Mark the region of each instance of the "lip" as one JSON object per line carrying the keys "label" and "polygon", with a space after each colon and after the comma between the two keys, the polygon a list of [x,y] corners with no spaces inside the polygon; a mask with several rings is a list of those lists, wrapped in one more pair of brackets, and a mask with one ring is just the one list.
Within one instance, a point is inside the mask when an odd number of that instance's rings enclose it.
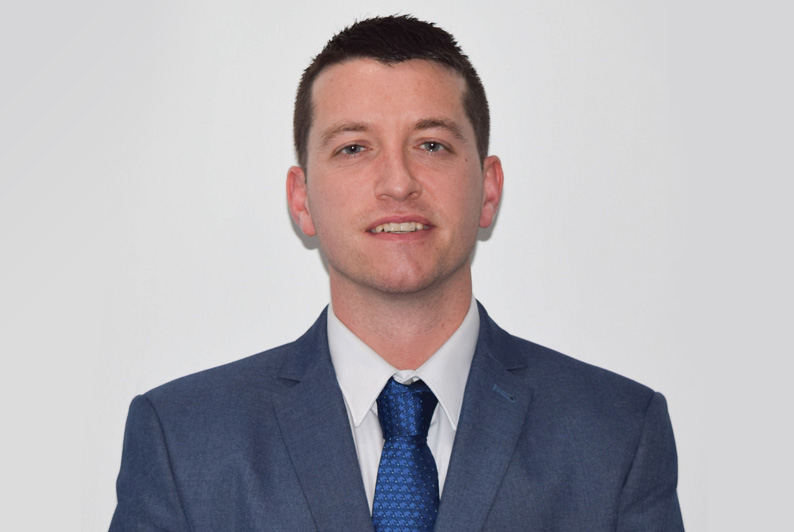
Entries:
{"label": "lip", "polygon": [[387,223],[399,223],[414,222],[421,223],[426,229],[430,229],[434,226],[428,219],[422,216],[409,214],[407,215],[399,215],[385,216],[377,220],[367,227],[366,232],[370,232],[377,226]]}

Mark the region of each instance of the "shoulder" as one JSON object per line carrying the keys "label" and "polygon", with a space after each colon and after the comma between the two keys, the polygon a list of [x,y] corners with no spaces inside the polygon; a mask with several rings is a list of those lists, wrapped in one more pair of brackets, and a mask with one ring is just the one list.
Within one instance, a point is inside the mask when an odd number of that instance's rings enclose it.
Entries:
{"label": "shoulder", "polygon": [[535,383],[547,393],[575,398],[580,397],[592,401],[605,400],[616,406],[624,402],[647,404],[655,393],[652,389],[634,380],[609,370],[584,362],[573,357],[524,339],[512,337],[513,344],[525,357],[527,364],[527,371],[533,373]]}
{"label": "shoulder", "polygon": [[[490,338],[488,355],[500,361],[529,397],[527,416],[528,430],[537,438],[549,442],[549,446],[577,460],[585,456],[595,456],[603,463],[623,464],[632,457],[645,433],[656,435],[659,441],[672,442],[672,431],[664,397],[647,386],[608,370],[589,364],[535,343],[509,334],[488,319],[486,335]],[[674,444],[665,448],[674,449]]]}
{"label": "shoulder", "polygon": [[144,393],[139,399],[149,403],[161,415],[219,412],[217,411],[242,412],[268,401],[273,396],[294,385],[295,381],[292,377],[306,371],[315,364],[327,358],[327,337],[325,329],[325,313],[324,311],[311,328],[297,340],[223,365],[178,378]]}
{"label": "shoulder", "polygon": [[290,356],[294,343],[290,343],[229,363],[175,379],[159,386],[145,393],[146,398],[153,402],[168,401],[190,400],[198,396],[207,397],[207,394],[223,394],[233,390],[237,392],[243,391],[252,386],[261,390],[271,388],[281,366],[286,357]]}
{"label": "shoulder", "polygon": [[546,406],[568,414],[582,413],[586,415],[596,415],[599,419],[632,417],[641,420],[654,397],[658,395],[649,387],[609,370],[592,365],[534,342],[517,337],[505,331],[484,313],[481,326],[481,335],[486,343],[489,356],[495,358],[513,374],[520,377],[533,392],[534,401],[540,401]]}

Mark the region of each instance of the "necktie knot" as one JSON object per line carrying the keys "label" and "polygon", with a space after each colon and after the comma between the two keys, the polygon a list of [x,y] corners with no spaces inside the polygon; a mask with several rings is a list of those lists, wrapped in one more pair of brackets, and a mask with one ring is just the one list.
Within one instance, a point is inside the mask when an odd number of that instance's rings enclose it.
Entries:
{"label": "necktie knot", "polygon": [[390,378],[377,400],[378,414],[384,439],[415,436],[426,438],[431,420],[437,403],[437,398],[424,382],[417,381],[409,385],[401,384]]}

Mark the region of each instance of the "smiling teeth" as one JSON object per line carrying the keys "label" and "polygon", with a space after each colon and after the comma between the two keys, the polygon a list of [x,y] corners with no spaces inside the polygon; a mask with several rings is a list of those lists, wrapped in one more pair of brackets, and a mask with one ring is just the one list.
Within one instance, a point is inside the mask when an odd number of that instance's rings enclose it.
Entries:
{"label": "smiling teeth", "polygon": [[416,222],[404,222],[402,223],[385,223],[377,226],[369,231],[373,233],[379,233],[383,232],[392,233],[408,233],[425,229],[426,227],[424,224]]}

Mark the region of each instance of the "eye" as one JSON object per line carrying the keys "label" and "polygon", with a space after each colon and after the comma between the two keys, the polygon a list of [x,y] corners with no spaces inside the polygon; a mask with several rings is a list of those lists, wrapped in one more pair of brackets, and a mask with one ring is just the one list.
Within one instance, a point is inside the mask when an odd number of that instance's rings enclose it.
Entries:
{"label": "eye", "polygon": [[444,145],[438,142],[434,141],[426,141],[420,145],[421,148],[431,153],[434,153],[448,149]]}
{"label": "eye", "polygon": [[339,152],[344,155],[352,156],[360,154],[364,149],[364,147],[358,144],[352,144],[342,148]]}

